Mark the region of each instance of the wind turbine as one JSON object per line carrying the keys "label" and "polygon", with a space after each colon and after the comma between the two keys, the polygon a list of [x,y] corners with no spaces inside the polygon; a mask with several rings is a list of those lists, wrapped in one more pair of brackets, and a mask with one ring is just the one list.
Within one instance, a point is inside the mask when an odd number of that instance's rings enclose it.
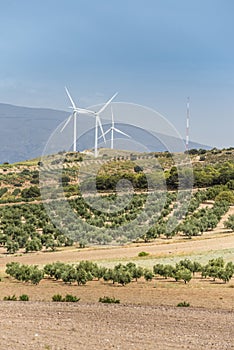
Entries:
{"label": "wind turbine", "polygon": [[100,115],[107,107],[117,95],[119,93],[115,93],[105,104],[100,110],[96,112],[92,110],[85,109],[77,107],[74,102],[67,88],[65,87],[66,92],[69,98],[72,105],[73,112],[69,117],[61,130],[61,132],[63,131],[72,118],[73,116],[74,120],[74,125],[73,146],[73,150],[76,151],[76,125],[77,113],[80,114],[91,115],[95,117],[95,139],[94,152],[94,156],[97,157],[98,155],[98,127],[100,127],[102,133],[101,137],[103,137],[105,143],[106,141],[103,129],[100,118]]}
{"label": "wind turbine", "polygon": [[122,131],[116,128],[114,122],[114,116],[112,107],[111,107],[112,123],[111,127],[103,134],[104,138],[107,133],[111,132],[111,149],[115,148],[114,147],[114,131],[118,133],[128,137],[130,138],[130,136]]}
{"label": "wind turbine", "polygon": [[105,143],[106,143],[105,134],[101,123],[100,116],[100,115],[107,107],[117,95],[119,93],[115,93],[105,104],[100,110],[96,112],[91,110],[86,110],[88,114],[90,114],[94,116],[95,118],[95,137],[94,152],[94,156],[97,157],[98,155],[98,138],[99,140],[98,133],[98,125],[100,128],[102,133],[101,137],[103,138]]}

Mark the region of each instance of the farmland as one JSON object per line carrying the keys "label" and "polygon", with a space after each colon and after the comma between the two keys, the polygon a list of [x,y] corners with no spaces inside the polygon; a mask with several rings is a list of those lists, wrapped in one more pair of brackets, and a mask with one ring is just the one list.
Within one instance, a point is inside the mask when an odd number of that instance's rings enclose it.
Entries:
{"label": "farmland", "polygon": [[[234,253],[233,150],[213,151],[190,154],[195,176],[195,184],[188,207],[183,207],[187,195],[182,190],[178,201],[179,188],[172,157],[167,154],[152,155],[148,157],[140,155],[132,157],[123,154],[119,160],[111,158],[105,166],[83,159],[83,155],[67,154],[61,174],[62,181],[55,183],[54,172],[60,163],[54,156],[49,159],[52,164],[46,182],[48,198],[44,198],[39,189],[41,160],[1,166],[0,241],[0,296],[3,319],[0,325],[4,347],[10,349],[86,349],[90,348],[143,349],[167,349],[173,348],[208,349],[231,349],[233,342],[232,328],[234,307],[233,295],[234,283],[232,268]],[[155,157],[162,167],[152,179],[160,185],[155,194],[146,191],[143,170],[150,172]],[[100,201],[93,205],[91,179],[84,176],[82,189],[77,177],[86,174],[97,166]],[[116,193],[115,187],[121,177],[133,183],[134,194]],[[80,299],[76,304],[52,302],[52,296],[57,295],[73,295]],[[86,261],[100,268],[100,277],[93,271],[85,275],[78,266]],[[105,296],[119,300],[121,305],[102,305],[98,299]],[[29,302],[3,301],[3,298],[15,296],[18,300],[21,295],[28,295]],[[40,276],[34,270],[34,279],[26,277],[33,265],[42,272]],[[71,209],[81,220],[74,226],[70,213]],[[27,328],[26,334],[20,333],[19,317]],[[69,206],[69,211],[64,210],[62,191]],[[183,171],[182,184],[188,184],[187,178],[188,172]],[[54,275],[54,264],[60,262],[60,272]],[[196,272],[188,271],[190,264],[199,266]],[[52,219],[60,214],[61,219],[59,225]],[[167,276],[161,271],[163,265],[170,271]],[[177,308],[180,303],[188,304],[189,308]],[[43,205],[43,200],[50,209],[50,216]],[[13,326],[14,331],[9,333],[8,322]],[[12,272],[9,268],[13,262],[16,270]],[[139,278],[132,277],[138,268]],[[118,271],[118,277],[113,276],[113,270]],[[29,316],[37,311],[37,318]],[[82,173],[79,167],[85,161]],[[52,326],[50,320],[55,320],[56,326]],[[176,330],[175,322],[181,326]],[[166,180],[161,182],[162,173]],[[198,331],[191,333],[191,327]],[[87,200],[86,189],[90,193]],[[85,343],[84,337],[91,339]],[[118,172],[114,172],[117,163]],[[131,226],[133,220],[137,223]],[[155,320],[150,324],[149,319]]]}
{"label": "farmland", "polygon": [[[93,347],[97,349],[107,349],[111,347],[118,349],[156,349],[183,348],[185,341],[188,343],[185,348],[196,349],[231,349],[233,344],[233,291],[234,285],[233,280],[226,284],[218,280],[214,282],[210,278],[204,281],[200,278],[199,274],[187,284],[182,281],[176,283],[173,279],[155,278],[151,281],[140,279],[124,286],[96,280],[88,282],[84,285],[68,284],[56,280],[44,279],[37,286],[30,283],[23,283],[5,275],[3,271],[9,258],[1,258],[1,299],[7,295],[18,295],[27,294],[30,298],[30,302],[1,301],[1,310],[2,320],[0,326],[2,337],[2,346],[12,349],[70,349],[89,349]],[[120,261],[125,264],[129,261],[134,261],[137,265],[149,267],[157,261],[166,263],[168,259],[183,259],[185,254],[196,257],[201,256],[204,263],[209,258],[225,253],[229,260],[233,260],[233,255],[226,253],[232,251],[233,236],[219,236],[214,238],[167,244],[151,245],[144,244],[144,250],[151,254],[145,258],[139,258],[138,254],[143,248],[135,246],[123,248],[94,249],[86,248],[82,250],[73,248],[49,253],[43,252],[27,254],[10,259],[29,264],[37,264],[42,267],[46,263],[58,261],[77,262],[87,258],[100,264],[108,266],[115,265]],[[58,293],[62,295],[70,294],[75,295],[81,300],[77,303],[51,303],[52,296]],[[98,303],[99,298],[106,295],[120,300],[121,305],[105,305]],[[185,309],[176,307],[182,301],[188,302],[191,306]]]}
{"label": "farmland", "polygon": [[[162,242],[160,244],[146,243],[139,245],[134,244],[126,247],[88,248],[81,249],[77,247],[60,248],[57,252],[42,252],[22,254],[8,258],[5,254],[1,256],[1,265],[0,300],[5,296],[14,294],[18,297],[24,294],[29,296],[30,302],[1,301],[1,311],[2,319],[0,327],[2,336],[2,346],[12,349],[70,349],[88,349],[92,347],[99,349],[117,348],[124,349],[156,349],[183,348],[185,341],[189,342],[185,347],[192,349],[231,349],[233,344],[233,312],[234,308],[233,295],[234,284],[233,280],[226,284],[219,280],[214,281],[210,278],[203,280],[198,273],[187,285],[182,281],[177,282],[172,278],[165,279],[159,276],[155,277],[152,281],[146,281],[142,278],[124,286],[119,285],[108,282],[94,280],[80,286],[75,283],[69,284],[46,278],[37,285],[18,281],[6,275],[4,271],[7,263],[11,261],[17,261],[22,264],[32,265],[36,264],[41,268],[46,264],[61,261],[65,263],[76,263],[87,259],[96,262],[100,265],[110,267],[120,263],[125,264],[130,261],[134,261],[137,265],[149,268],[157,263],[168,263],[177,262],[187,256],[204,264],[210,259],[223,255],[226,261],[233,261],[233,235],[217,234],[208,237],[201,237],[191,240],[178,241],[175,237],[170,243]],[[56,294],[64,295],[69,294],[75,295],[81,300],[77,303],[51,303],[52,296]],[[98,299],[106,295],[120,300],[120,305],[106,305],[98,303]],[[183,301],[190,303],[190,308],[178,308],[177,304]],[[150,254],[141,258],[138,255],[143,249]],[[22,326],[26,331],[22,332]]]}

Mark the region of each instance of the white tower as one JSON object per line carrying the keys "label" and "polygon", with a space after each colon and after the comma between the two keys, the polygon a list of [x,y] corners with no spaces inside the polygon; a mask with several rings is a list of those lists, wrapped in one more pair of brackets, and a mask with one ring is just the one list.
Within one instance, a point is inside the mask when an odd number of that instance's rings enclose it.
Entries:
{"label": "white tower", "polygon": [[188,97],[187,100],[187,111],[186,126],[186,151],[190,150],[189,149],[189,135],[190,119],[190,97]]}

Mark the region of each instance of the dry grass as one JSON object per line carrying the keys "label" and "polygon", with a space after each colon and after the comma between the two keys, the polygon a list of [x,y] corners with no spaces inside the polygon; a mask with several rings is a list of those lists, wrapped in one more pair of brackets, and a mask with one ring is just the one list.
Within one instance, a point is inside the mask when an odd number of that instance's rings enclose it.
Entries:
{"label": "dry grass", "polygon": [[98,302],[99,297],[108,296],[120,299],[121,303],[127,304],[155,306],[164,305],[175,306],[180,302],[184,300],[188,301],[191,306],[209,309],[219,309],[234,310],[234,301],[233,297],[234,289],[234,280],[226,284],[219,282],[214,282],[211,280],[203,280],[197,277],[192,279],[190,283],[185,285],[183,282],[176,282],[171,279],[154,279],[150,282],[146,282],[142,279],[139,280],[123,287],[119,285],[114,285],[110,282],[96,281],[89,282],[84,286],[78,286],[77,284],[67,285],[60,281],[50,280],[46,279],[42,281],[36,286],[19,282],[7,277],[0,283],[0,299],[2,300],[4,296],[15,294],[18,298],[21,294],[28,294],[31,301],[51,301],[54,294],[73,294],[80,298],[82,302],[90,303],[94,303]]}

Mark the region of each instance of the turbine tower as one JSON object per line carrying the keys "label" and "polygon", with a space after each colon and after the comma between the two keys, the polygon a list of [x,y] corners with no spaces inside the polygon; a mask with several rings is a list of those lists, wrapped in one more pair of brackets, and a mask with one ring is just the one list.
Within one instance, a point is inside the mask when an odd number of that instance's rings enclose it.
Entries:
{"label": "turbine tower", "polygon": [[98,138],[99,140],[98,133],[98,125],[100,128],[102,133],[101,137],[103,138],[105,143],[106,143],[105,135],[103,129],[100,118],[100,115],[107,107],[117,95],[119,93],[115,93],[105,104],[100,110],[96,112],[91,110],[86,110],[88,114],[90,114],[94,116],[95,118],[95,133],[94,150],[94,156],[97,157],[98,155]]}
{"label": "turbine tower", "polygon": [[114,147],[114,130],[117,133],[121,134],[130,138],[130,136],[122,131],[116,128],[115,129],[114,119],[113,110],[111,106],[112,123],[111,127],[103,134],[103,136],[107,135],[110,131],[111,133],[111,149],[115,148]]}
{"label": "turbine tower", "polygon": [[186,126],[186,151],[190,150],[189,149],[189,128],[190,124],[189,126],[190,122],[190,97],[188,97],[187,100],[187,111]]}

